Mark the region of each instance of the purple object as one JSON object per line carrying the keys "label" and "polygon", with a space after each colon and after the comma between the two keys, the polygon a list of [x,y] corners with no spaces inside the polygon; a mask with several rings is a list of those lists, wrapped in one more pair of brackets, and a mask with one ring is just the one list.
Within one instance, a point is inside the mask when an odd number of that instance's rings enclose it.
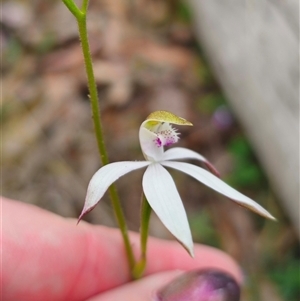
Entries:
{"label": "purple object", "polygon": [[155,301],[240,301],[240,288],[236,281],[229,275],[217,270],[199,270],[194,271],[188,272],[177,278],[157,292]]}
{"label": "purple object", "polygon": [[215,111],[212,118],[214,124],[217,128],[221,130],[225,130],[230,129],[234,122],[234,119],[231,112],[230,111],[225,105],[218,107]]}

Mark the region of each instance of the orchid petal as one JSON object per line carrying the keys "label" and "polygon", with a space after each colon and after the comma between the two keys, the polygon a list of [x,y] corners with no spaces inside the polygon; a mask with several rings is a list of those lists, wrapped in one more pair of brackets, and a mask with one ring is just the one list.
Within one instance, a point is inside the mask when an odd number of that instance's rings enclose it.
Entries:
{"label": "orchid petal", "polygon": [[106,191],[112,183],[122,176],[132,171],[146,166],[151,163],[146,161],[135,162],[127,161],[122,162],[117,162],[106,165],[99,169],[93,176],[88,186],[84,207],[80,216],[79,221],[83,216],[94,208],[103,196]]}
{"label": "orchid petal", "polygon": [[146,197],[150,205],[165,226],[178,240],[187,250],[193,257],[193,243],[188,221],[187,216],[177,189],[171,176],[166,169],[162,167],[159,163],[153,163],[148,166],[143,178],[143,189]]}
{"label": "orchid petal", "polygon": [[234,189],[224,182],[209,172],[197,166],[188,163],[178,162],[165,161],[160,163],[163,165],[181,171],[189,175],[199,181],[218,192],[224,195],[238,203],[238,204],[247,208],[263,216],[271,219],[275,219],[270,213],[261,206],[251,199]]}
{"label": "orchid petal", "polygon": [[195,159],[200,161],[203,162],[212,173],[219,177],[219,173],[213,165],[204,157],[196,152],[193,151],[189,149],[180,147],[175,147],[177,148],[172,148],[164,152],[161,161],[169,160],[188,159]]}
{"label": "orchid petal", "polygon": [[143,128],[143,123],[141,127],[140,126],[139,137],[140,143],[143,154],[146,160],[152,161],[156,161],[160,159],[163,154],[164,150],[163,146],[158,146],[155,142],[156,138],[157,140],[157,135],[144,127]]}

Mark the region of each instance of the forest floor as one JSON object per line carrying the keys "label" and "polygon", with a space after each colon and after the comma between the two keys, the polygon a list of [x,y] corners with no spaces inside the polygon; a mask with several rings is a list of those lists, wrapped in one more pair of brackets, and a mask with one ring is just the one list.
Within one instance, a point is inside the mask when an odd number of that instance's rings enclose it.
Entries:
{"label": "forest floor", "polygon": [[[216,166],[225,181],[261,204],[278,218],[278,222],[268,221],[238,206],[204,186],[182,174],[172,172],[186,208],[195,241],[220,248],[232,255],[241,265],[245,273],[245,284],[242,301],[297,301],[299,297],[299,243],[292,227],[257,160],[247,139],[212,74],[193,33],[189,9],[184,1],[138,1],[90,1],[88,17],[89,36],[99,94],[99,100],[110,161],[143,160],[138,139],[139,126],[152,111],[159,110],[168,110],[191,121],[194,126],[180,129],[181,137],[179,144],[202,154]],[[77,217],[81,212],[89,179],[100,166],[100,162],[92,122],[86,79],[76,23],[73,17],[60,1],[46,1],[37,0],[29,2],[15,1],[3,1],[1,14],[2,90],[2,195],[32,203],[66,217]],[[130,229],[138,231],[142,170],[120,179],[117,185]],[[103,201],[90,213],[86,216],[86,220],[93,223],[116,226],[109,200],[106,196]],[[168,239],[172,238],[153,213],[150,229],[152,235]]]}

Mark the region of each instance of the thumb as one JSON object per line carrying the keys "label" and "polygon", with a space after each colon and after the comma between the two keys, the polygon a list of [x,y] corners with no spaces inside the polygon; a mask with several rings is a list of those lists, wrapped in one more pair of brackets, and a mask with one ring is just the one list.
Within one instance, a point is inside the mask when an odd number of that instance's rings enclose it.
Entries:
{"label": "thumb", "polygon": [[110,290],[86,300],[87,301],[114,301],[118,300],[127,301],[150,301],[154,300],[156,293],[161,287],[170,282],[178,276],[184,273],[178,270],[172,271],[162,272],[147,276],[139,280],[125,284],[114,289]]}
{"label": "thumb", "polygon": [[117,300],[128,301],[209,301],[240,301],[240,288],[236,281],[229,275],[220,270],[215,270],[209,269],[207,270],[195,270],[183,273],[184,272],[176,271],[163,272],[146,277],[138,281],[130,283],[116,289],[114,289],[98,296],[88,300],[89,301],[113,301]]}

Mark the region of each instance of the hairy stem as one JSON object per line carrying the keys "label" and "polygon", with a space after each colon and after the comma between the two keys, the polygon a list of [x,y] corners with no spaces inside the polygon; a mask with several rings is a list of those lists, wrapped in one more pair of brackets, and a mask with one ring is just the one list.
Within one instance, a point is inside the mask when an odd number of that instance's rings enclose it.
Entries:
{"label": "hairy stem", "polygon": [[147,261],[146,253],[147,249],[148,234],[149,230],[149,226],[150,218],[152,210],[144,194],[142,195],[141,214],[141,219],[140,234],[141,256],[140,260],[137,262],[133,271],[133,275],[136,279],[141,277],[145,269]]}
{"label": "hairy stem", "polygon": [[[97,86],[95,80],[92,61],[89,44],[87,30],[86,18],[89,0],[83,0],[82,7],[80,10],[72,0],[63,0],[64,3],[75,17],[77,21],[79,31],[79,35],[84,58],[85,67],[87,76],[89,93],[90,103],[91,103],[92,115],[100,158],[103,165],[109,164],[109,161],[105,144],[101,120],[100,107],[99,107]],[[112,205],[123,239],[127,256],[130,269],[132,272],[135,265],[135,260],[132,249],[128,234],[127,226],[116,188],[113,184],[109,189]]]}

